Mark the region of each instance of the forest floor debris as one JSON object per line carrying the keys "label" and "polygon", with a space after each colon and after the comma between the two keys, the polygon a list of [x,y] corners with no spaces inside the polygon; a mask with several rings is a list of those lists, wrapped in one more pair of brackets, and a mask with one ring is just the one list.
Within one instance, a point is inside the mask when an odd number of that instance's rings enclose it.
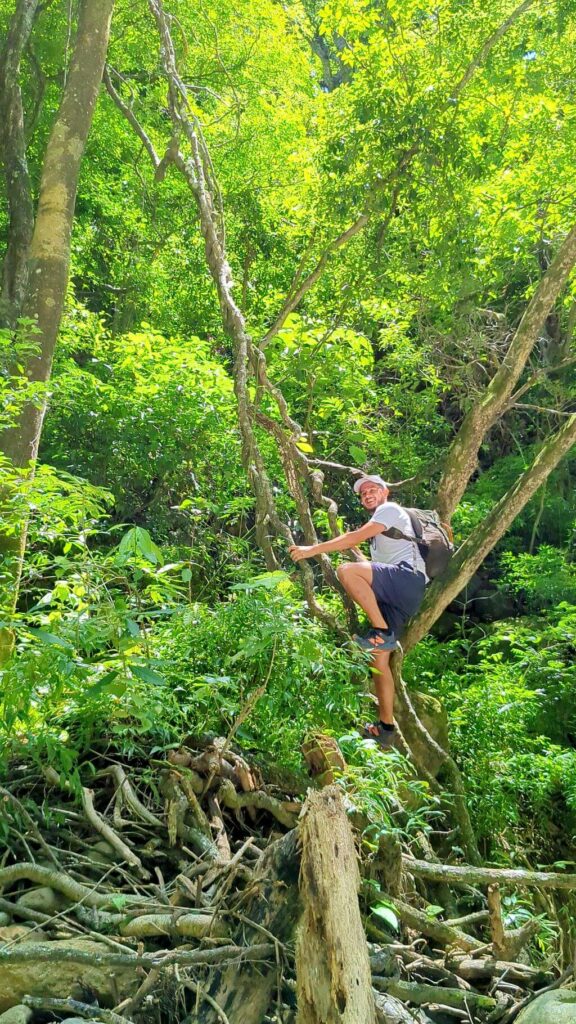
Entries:
{"label": "forest floor debris", "polygon": [[[181,1021],[226,1024],[292,1024],[296,1019],[297,992],[307,991],[313,1003],[317,994],[304,977],[304,965],[312,955],[322,957],[322,943],[312,941],[315,926],[324,935],[323,904],[316,879],[333,842],[337,857],[355,850],[339,787],[312,789],[305,804],[302,792],[285,792],[268,783],[238,750],[219,739],[169,752],[166,759],[128,765],[95,754],[91,789],[62,780],[55,771],[18,764],[1,792],[7,842],[0,872],[0,1014],[20,1006],[27,1022],[38,1024],[78,1017],[112,1024]],[[383,866],[378,881],[398,919],[400,931],[393,935],[360,897],[364,928],[368,936],[365,964],[375,1020],[383,1024],[449,1024],[458,1020],[482,1024],[511,1024],[537,994],[570,984],[571,968],[561,973],[555,965],[531,965],[526,951],[535,927],[506,931],[502,923],[498,885],[573,888],[574,876],[560,873],[502,870],[418,860],[394,838],[390,874]],[[341,990],[351,991],[345,932],[353,932],[353,923],[338,932],[338,906],[330,906],[330,942],[340,958]],[[455,887],[443,920],[428,911],[440,886]],[[361,887],[354,855],[345,859],[350,885],[338,885],[349,894]],[[322,796],[335,826],[310,823],[311,808],[322,814]],[[360,876],[365,868],[358,824],[355,820]],[[322,836],[313,849],[309,836]],[[514,949],[516,960],[501,954]],[[464,887],[468,899],[458,905]]]}

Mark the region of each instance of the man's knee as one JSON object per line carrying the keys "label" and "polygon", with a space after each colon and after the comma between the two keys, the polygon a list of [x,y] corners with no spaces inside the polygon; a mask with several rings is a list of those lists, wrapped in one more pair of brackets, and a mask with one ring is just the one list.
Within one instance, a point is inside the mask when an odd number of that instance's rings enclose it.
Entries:
{"label": "man's knee", "polygon": [[341,563],[337,568],[337,575],[340,582],[343,586],[346,586],[346,582],[351,579],[354,568],[354,563]]}

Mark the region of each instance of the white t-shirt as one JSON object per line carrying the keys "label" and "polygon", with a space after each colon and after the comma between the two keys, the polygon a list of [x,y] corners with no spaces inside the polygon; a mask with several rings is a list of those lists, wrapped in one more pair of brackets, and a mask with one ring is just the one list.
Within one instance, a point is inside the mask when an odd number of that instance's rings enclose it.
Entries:
{"label": "white t-shirt", "polygon": [[[382,532],[370,539],[371,561],[392,564],[398,564],[404,562],[417,571],[426,574],[424,561],[416,544],[409,541],[387,537],[386,532]],[[409,515],[400,505],[394,502],[387,501],[379,506],[372,516],[370,521],[384,525],[386,529],[394,526],[408,536],[415,536]]]}

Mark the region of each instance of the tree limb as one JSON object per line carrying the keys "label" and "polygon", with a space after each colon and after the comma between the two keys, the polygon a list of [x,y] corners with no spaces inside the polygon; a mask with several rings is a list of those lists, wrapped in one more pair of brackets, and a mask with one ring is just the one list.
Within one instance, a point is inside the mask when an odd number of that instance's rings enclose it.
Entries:
{"label": "tree limb", "polygon": [[467,67],[461,78],[451,91],[450,102],[458,99],[470,80],[494,47],[505,34],[508,30],[533,4],[535,0],[524,0],[497,29],[490,35],[481,48],[476,56]]}
{"label": "tree limb", "polygon": [[498,883],[521,888],[526,887],[536,887],[544,889],[572,890],[576,888],[576,874],[566,874],[515,869],[490,868],[467,865],[461,866],[445,865],[403,857],[404,868],[413,875],[428,881],[441,882],[464,887]]}
{"label": "tree limb", "polygon": [[476,467],[478,451],[486,434],[507,408],[510,398],[538,338],[547,315],[561,292],[576,261],[576,223],[565,238],[548,270],[540,280],[535,292],[524,313],[501,365],[492,379],[480,401],[476,402],[466,415],[444,459],[444,468],[438,490],[437,509],[442,519],[449,520],[459,502]]}
{"label": "tree limb", "polygon": [[576,442],[576,414],[573,414],[545,444],[531,466],[524,472],[483,521],[461,546],[455,555],[446,572],[429,586],[421,609],[409,625],[403,640],[404,649],[409,650],[424,636],[448,605],[461,591],[514,520],[561,460],[571,449]]}

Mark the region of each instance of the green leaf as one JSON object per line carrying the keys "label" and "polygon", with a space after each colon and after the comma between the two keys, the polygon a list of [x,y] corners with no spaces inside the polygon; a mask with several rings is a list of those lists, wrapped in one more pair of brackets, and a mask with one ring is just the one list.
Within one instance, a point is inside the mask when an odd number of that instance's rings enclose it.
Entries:
{"label": "green leaf", "polygon": [[129,529],[121,541],[118,547],[118,551],[120,556],[125,559],[139,555],[148,561],[155,565],[162,564],[162,553],[160,549],[153,541],[148,531],[140,527],[134,527]]}
{"label": "green leaf", "polygon": [[430,904],[425,909],[425,913],[429,918],[434,918],[444,912],[444,908],[442,906]]}
{"label": "green leaf", "polygon": [[155,685],[162,686],[166,686],[166,680],[153,670],[146,666],[134,665],[133,664],[129,666],[134,675],[143,681]]}
{"label": "green leaf", "polygon": [[230,589],[234,591],[249,591],[257,589],[273,589],[285,582],[289,581],[289,576],[285,571],[277,570],[277,571],[261,574],[248,581],[236,584]]}
{"label": "green leaf", "polygon": [[120,669],[116,668],[108,672],[94,683],[94,684],[84,691],[84,696],[96,696],[118,676]]}
{"label": "green leaf", "polygon": [[52,633],[39,629],[29,627],[27,631],[38,639],[44,643],[61,647],[70,650],[74,650],[73,645],[68,641]]}
{"label": "green leaf", "polygon": [[371,908],[373,914],[374,914],[383,920],[395,931],[399,931],[399,920],[395,912],[390,904],[382,903]]}
{"label": "green leaf", "polygon": [[350,455],[354,462],[358,465],[363,465],[367,460],[367,456],[366,452],[362,449],[353,444],[349,446]]}

